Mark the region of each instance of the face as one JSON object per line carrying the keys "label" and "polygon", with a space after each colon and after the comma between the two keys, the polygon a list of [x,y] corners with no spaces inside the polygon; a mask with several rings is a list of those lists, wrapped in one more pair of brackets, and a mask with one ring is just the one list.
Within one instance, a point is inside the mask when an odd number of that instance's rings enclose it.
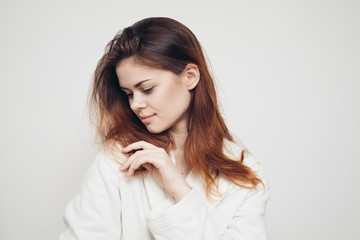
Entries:
{"label": "face", "polygon": [[183,131],[187,129],[187,119],[188,109],[190,104],[191,94],[186,84],[186,77],[184,73],[177,75],[170,71],[148,67],[135,62],[131,57],[122,61],[116,65],[116,72],[119,82],[121,88],[128,96],[129,103],[132,110],[139,118],[151,133],[160,133],[168,129],[171,131]]}

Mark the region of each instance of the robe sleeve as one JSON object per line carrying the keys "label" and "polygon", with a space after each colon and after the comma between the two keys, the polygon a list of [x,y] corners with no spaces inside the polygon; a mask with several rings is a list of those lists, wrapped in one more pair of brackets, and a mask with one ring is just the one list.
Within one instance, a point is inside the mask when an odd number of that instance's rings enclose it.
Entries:
{"label": "robe sleeve", "polygon": [[269,197],[269,190],[268,185],[265,178],[261,178],[266,188],[264,188],[262,184],[258,184],[257,188],[249,191],[247,196],[244,201],[238,209],[232,219],[228,225],[226,230],[224,234],[220,239],[226,240],[231,239],[261,240],[266,240],[267,238],[266,232],[265,217],[266,203]]}
{"label": "robe sleeve", "polygon": [[66,230],[61,235],[59,240],[92,240],[96,239],[119,240],[121,236],[121,211],[119,183],[118,164],[114,161],[108,158],[102,153],[98,153],[94,161],[86,174],[82,184],[78,193],[69,203],[65,210],[64,217],[64,222],[66,226]]}

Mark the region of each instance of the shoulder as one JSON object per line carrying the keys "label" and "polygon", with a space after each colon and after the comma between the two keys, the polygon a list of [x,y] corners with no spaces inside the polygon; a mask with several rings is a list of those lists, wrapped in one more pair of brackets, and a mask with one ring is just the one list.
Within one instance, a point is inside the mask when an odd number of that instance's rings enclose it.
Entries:
{"label": "shoulder", "polygon": [[241,142],[237,141],[231,141],[225,138],[223,146],[224,152],[227,156],[235,160],[240,159],[242,152],[245,151],[244,156],[243,163],[253,171],[255,172],[258,178],[262,181],[264,185],[268,185],[267,180],[266,174],[263,168],[258,160],[253,153],[250,152]]}
{"label": "shoulder", "polygon": [[113,143],[115,144],[110,144],[99,148],[92,166],[102,169],[118,169],[127,160],[127,156],[122,152],[123,147],[119,144],[117,143]]}
{"label": "shoulder", "polygon": [[223,146],[223,150],[225,155],[229,157],[234,159],[238,159],[241,155],[242,151],[246,150],[245,146],[241,143],[237,141],[232,141],[228,139],[224,139]]}
{"label": "shoulder", "polygon": [[84,181],[94,181],[117,182],[122,173],[119,168],[124,161],[126,161],[126,156],[119,151],[115,152],[114,151],[110,152],[103,149],[100,149],[95,155],[94,159],[86,173]]}
{"label": "shoulder", "polygon": [[227,139],[224,139],[223,148],[224,154],[229,157],[235,160],[240,159],[240,158],[244,150],[244,160],[243,160],[245,165],[251,168],[256,168],[256,165],[260,165],[258,161],[255,157],[245,146],[245,145],[238,141],[231,141]]}

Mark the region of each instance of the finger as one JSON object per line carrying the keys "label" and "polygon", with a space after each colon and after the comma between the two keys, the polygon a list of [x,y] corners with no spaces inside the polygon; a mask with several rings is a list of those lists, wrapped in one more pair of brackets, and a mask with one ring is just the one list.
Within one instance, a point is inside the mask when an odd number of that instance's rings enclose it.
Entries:
{"label": "finger", "polygon": [[142,155],[147,154],[153,154],[155,149],[150,149],[152,150],[140,150],[136,151],[133,155],[129,157],[125,163],[120,167],[120,170],[124,171],[128,169],[133,162],[136,161],[137,158]]}
{"label": "finger", "polygon": [[136,158],[137,158],[141,156],[145,156],[147,157],[147,161],[153,165],[157,168],[159,168],[163,166],[168,162],[170,163],[171,162],[170,158],[164,149],[160,148],[155,148],[157,149],[144,150],[138,151],[140,152],[133,157]]}
{"label": "finger", "polygon": [[148,166],[153,164],[149,163],[148,164],[148,160],[152,157],[148,155],[143,155],[138,157],[137,157],[129,167],[126,175],[129,176],[133,176],[136,170],[140,168],[141,166],[146,167],[143,165],[147,165],[145,166],[150,167]]}
{"label": "finger", "polygon": [[153,149],[157,148],[156,146],[152,144],[145,141],[139,141],[130,144],[121,150],[125,153],[126,153],[136,150],[134,151],[141,149]]}
{"label": "finger", "polygon": [[[145,167],[145,166],[150,168],[152,170],[155,168],[159,168],[161,165],[160,161],[158,161],[158,154],[147,154],[145,155],[140,155],[136,157],[136,158],[129,167],[128,169],[127,176],[132,176],[135,172],[138,169],[142,166]],[[150,167],[151,166],[153,167]]]}

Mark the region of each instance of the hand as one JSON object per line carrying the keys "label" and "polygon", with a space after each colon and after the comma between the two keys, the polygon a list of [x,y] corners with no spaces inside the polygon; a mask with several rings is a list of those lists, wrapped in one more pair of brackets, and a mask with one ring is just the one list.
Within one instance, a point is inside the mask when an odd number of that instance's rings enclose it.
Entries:
{"label": "hand", "polygon": [[128,153],[135,150],[136,152],[131,156],[128,159],[120,168],[121,171],[127,171],[127,176],[133,176],[136,170],[141,166],[145,167],[150,173],[157,183],[160,186],[170,193],[177,202],[181,200],[191,189],[180,172],[176,167],[164,149],[155,146],[145,141],[138,141],[140,142],[135,142],[122,149],[123,153]]}

